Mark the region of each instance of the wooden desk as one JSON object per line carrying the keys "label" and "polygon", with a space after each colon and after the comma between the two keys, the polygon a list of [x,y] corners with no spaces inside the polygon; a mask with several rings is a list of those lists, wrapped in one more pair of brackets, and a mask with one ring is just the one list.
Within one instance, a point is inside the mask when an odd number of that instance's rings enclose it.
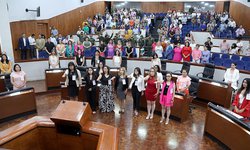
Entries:
{"label": "wooden desk", "polygon": [[46,86],[47,90],[55,88],[60,88],[60,82],[65,82],[65,78],[62,77],[62,76],[64,73],[66,69],[64,68],[60,68],[62,69],[47,69],[45,70],[45,74]]}
{"label": "wooden desk", "polygon": [[210,81],[200,80],[199,83],[199,87],[197,93],[197,98],[202,100],[202,99],[207,101],[215,103],[225,107],[225,108],[229,108],[231,103],[232,88],[230,86],[223,84]]}
{"label": "wooden desk", "polygon": [[207,110],[205,125],[204,133],[211,135],[223,143],[229,148],[235,150],[249,150],[250,148],[250,130],[248,130],[244,128],[234,121],[228,117],[221,113],[213,109],[208,107]]}
{"label": "wooden desk", "polygon": [[6,78],[4,76],[0,76],[0,92],[5,92],[6,91],[4,79]]}
{"label": "wooden desk", "polygon": [[[175,95],[174,99],[174,103],[172,108],[171,106],[171,116],[176,118],[182,122],[183,122],[188,119],[189,113],[189,105],[192,100],[192,97],[183,96],[177,95]],[[144,94],[141,99],[140,104],[142,109],[145,110],[147,109],[147,104],[145,94]],[[156,105],[155,112],[160,113],[162,108],[160,103],[159,102],[159,98],[157,98],[156,103]]]}
{"label": "wooden desk", "polygon": [[26,88],[24,89],[6,92],[1,93],[0,96],[0,122],[11,119],[11,118],[15,118],[21,115],[23,115],[29,113],[36,113],[37,110],[36,103],[35,95],[34,90],[33,88]]}

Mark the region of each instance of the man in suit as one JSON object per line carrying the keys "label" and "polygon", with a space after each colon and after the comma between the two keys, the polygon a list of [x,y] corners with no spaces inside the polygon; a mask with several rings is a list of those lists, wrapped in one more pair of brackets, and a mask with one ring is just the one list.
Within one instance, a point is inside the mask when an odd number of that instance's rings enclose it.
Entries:
{"label": "man in suit", "polygon": [[21,58],[22,60],[26,60],[27,58],[27,50],[28,50],[30,46],[29,41],[25,34],[23,32],[22,37],[19,38],[18,45],[19,50],[21,50]]}

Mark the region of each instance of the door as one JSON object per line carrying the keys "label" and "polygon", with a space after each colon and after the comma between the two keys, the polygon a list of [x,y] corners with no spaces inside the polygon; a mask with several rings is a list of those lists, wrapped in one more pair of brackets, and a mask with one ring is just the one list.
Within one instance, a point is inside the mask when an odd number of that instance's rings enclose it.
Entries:
{"label": "door", "polygon": [[49,35],[48,30],[48,23],[37,23],[37,36],[38,34],[42,34],[46,37],[44,38],[48,38]]}

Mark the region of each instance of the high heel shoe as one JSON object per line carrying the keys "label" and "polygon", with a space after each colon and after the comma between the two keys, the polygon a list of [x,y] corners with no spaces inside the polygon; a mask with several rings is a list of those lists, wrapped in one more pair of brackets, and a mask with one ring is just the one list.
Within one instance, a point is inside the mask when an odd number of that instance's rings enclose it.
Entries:
{"label": "high heel shoe", "polygon": [[153,119],[153,114],[151,114],[150,117],[150,119]]}
{"label": "high heel shoe", "polygon": [[146,119],[147,121],[150,117],[150,115],[147,115]]}
{"label": "high heel shoe", "polygon": [[162,123],[163,122],[165,118],[161,118],[160,123]]}
{"label": "high heel shoe", "polygon": [[166,123],[166,126],[169,122],[169,119],[166,119],[165,125]]}

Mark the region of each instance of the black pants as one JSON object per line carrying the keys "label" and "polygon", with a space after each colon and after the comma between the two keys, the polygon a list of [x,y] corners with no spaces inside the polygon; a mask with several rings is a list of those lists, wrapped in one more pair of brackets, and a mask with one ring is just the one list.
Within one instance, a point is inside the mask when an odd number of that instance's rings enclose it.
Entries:
{"label": "black pants", "polygon": [[31,60],[32,58],[36,58],[36,50],[34,45],[31,45],[30,48],[30,56]]}
{"label": "black pants", "polygon": [[139,92],[136,86],[133,86],[132,89],[133,104],[133,109],[139,111],[140,107],[140,104],[141,92]]}
{"label": "black pants", "polygon": [[92,110],[92,111],[96,111],[96,88],[92,88],[92,91],[88,91],[88,88],[86,91],[87,98],[89,103]]}
{"label": "black pants", "polygon": [[21,52],[21,58],[22,60],[26,60],[27,58],[27,49],[22,49]]}

